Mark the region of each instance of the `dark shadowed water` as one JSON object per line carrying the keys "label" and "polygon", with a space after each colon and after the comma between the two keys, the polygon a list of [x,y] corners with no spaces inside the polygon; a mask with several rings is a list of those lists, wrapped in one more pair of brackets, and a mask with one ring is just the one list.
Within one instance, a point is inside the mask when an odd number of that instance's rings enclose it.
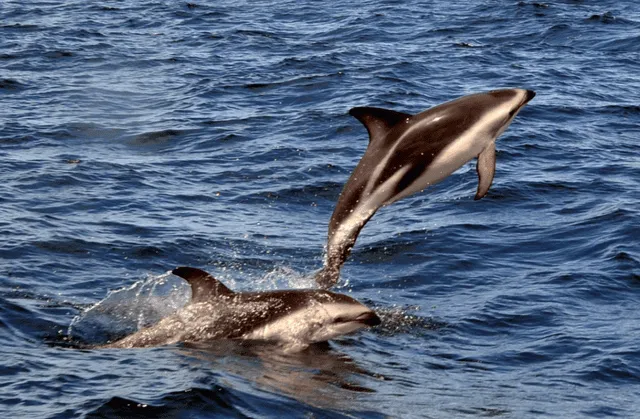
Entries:
{"label": "dark shadowed water", "polygon": [[[330,2],[2,1],[0,8],[0,408],[6,417],[304,417],[428,417],[640,417],[640,7],[637,1],[398,1]],[[196,348],[184,345],[138,350],[79,350],[68,344],[70,338],[95,343],[137,328],[174,310],[189,297],[183,283],[165,272],[180,264],[206,268],[233,289],[249,290],[312,286],[308,274],[321,267],[328,220],[343,184],[367,146],[366,130],[346,113],[351,107],[369,105],[414,113],[461,95],[503,87],[531,88],[538,94],[499,140],[496,179],[487,197],[475,202],[475,163],[469,164],[434,188],[381,210],[364,229],[344,270],[341,290],[379,310],[383,325],[297,354],[226,342]]]}

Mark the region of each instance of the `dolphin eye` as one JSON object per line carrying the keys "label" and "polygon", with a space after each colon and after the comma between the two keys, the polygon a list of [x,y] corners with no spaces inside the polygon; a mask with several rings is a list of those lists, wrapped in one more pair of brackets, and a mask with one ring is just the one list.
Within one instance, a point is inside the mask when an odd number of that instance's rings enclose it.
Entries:
{"label": "dolphin eye", "polygon": [[340,323],[348,321],[346,319],[346,318],[339,316],[338,318],[337,316],[334,320],[335,323]]}

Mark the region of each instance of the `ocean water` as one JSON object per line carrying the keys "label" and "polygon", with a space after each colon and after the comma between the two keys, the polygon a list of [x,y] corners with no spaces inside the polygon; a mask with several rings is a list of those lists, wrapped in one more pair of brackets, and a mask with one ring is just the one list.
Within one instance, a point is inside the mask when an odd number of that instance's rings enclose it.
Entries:
{"label": "ocean water", "polygon": [[[640,5],[634,1],[399,1],[327,2],[19,1],[3,0],[0,9],[0,411],[7,417],[193,417],[409,418],[640,417]],[[437,186],[380,210],[364,229],[343,271],[340,290],[379,310],[383,325],[295,354],[226,342],[200,347],[174,346],[132,350],[79,350],[77,342],[97,343],[155,321],[186,302],[189,290],[167,271],[180,264],[206,269],[233,289],[252,290],[313,286],[309,274],[322,266],[327,224],[342,186],[367,147],[367,131],[346,112],[353,106],[375,106],[414,113],[465,94],[505,87],[532,88],[537,94],[498,141],[496,180],[485,199],[473,201],[477,182],[474,161]]]}

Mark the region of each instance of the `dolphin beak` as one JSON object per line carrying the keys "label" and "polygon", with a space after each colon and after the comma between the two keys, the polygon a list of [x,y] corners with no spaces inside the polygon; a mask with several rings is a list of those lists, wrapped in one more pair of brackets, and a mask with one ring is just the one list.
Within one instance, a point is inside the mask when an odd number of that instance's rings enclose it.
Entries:
{"label": "dolphin beak", "polygon": [[381,319],[379,317],[375,312],[372,311],[361,314],[355,320],[364,324],[371,327],[374,326],[378,325],[381,323]]}
{"label": "dolphin beak", "polygon": [[527,103],[531,100],[536,96],[536,92],[532,90],[527,90],[526,93],[526,98],[523,104],[523,105]]}

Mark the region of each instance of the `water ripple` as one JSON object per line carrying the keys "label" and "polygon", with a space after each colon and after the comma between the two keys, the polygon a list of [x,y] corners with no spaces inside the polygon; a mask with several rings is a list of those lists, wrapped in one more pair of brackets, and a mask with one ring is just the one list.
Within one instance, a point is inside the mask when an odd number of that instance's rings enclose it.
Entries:
{"label": "water ripple", "polygon": [[[638,65],[640,19],[635,2],[523,1],[501,4],[482,2],[389,3],[375,0],[358,3],[302,4],[289,1],[252,3],[158,2],[67,2],[3,3],[0,13],[0,205],[0,285],[0,407],[17,417],[193,415],[326,417],[589,416],[638,416],[638,294],[640,287],[638,140],[640,116]],[[497,170],[492,188],[482,201],[472,201],[478,180],[473,163],[421,194],[380,210],[363,231],[343,272],[345,284],[339,289],[377,309],[384,321],[380,328],[341,339],[296,359],[246,347],[156,348],[140,351],[79,350],[66,333],[72,320],[106,298],[109,290],[124,290],[181,264],[205,268],[237,290],[310,287],[310,276],[322,263],[328,221],[342,186],[367,146],[367,131],[347,113],[353,106],[375,106],[415,113],[461,95],[501,87],[527,87],[539,93],[498,141]],[[82,330],[87,341],[103,340],[109,332],[98,322]],[[134,313],[147,306],[132,297]]]}

